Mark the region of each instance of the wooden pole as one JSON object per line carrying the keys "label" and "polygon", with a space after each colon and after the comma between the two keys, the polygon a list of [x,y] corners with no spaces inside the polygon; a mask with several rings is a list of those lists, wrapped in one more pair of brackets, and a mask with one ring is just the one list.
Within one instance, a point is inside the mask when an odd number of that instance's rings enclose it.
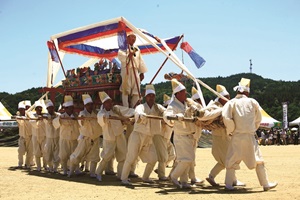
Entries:
{"label": "wooden pole", "polygon": [[[150,82],[151,85],[152,83],[158,74],[161,70],[162,68],[165,64],[169,58],[170,57],[166,57],[164,61],[154,76]],[[174,47],[173,46],[172,51],[174,51],[177,47],[180,41],[183,37],[183,35],[181,35],[178,41]]]}
{"label": "wooden pole", "polygon": [[55,48],[56,53],[57,53],[60,64],[64,74],[65,78],[67,78],[66,73],[64,69],[63,65],[58,52],[55,44],[54,41],[52,41]]}

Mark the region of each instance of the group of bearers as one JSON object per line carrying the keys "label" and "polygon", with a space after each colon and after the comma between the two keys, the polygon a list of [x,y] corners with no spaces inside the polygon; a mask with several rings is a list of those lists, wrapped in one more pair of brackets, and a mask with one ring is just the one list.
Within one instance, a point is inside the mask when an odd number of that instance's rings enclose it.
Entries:
{"label": "group of bearers", "polygon": [[[236,190],[235,186],[245,186],[245,184],[237,180],[234,171],[240,168],[239,164],[242,160],[249,169],[255,169],[261,186],[265,191],[276,187],[278,183],[272,183],[268,181],[263,159],[255,137],[255,132],[258,128],[261,120],[258,101],[248,97],[250,90],[250,80],[243,78],[235,88],[237,95],[234,99],[230,100],[229,94],[224,86],[217,85],[216,90],[222,97],[210,102],[206,108],[202,107],[198,91],[193,87],[191,99],[186,97],[186,87],[175,79],[171,80],[173,93],[171,98],[165,100],[165,106],[155,103],[155,90],[153,85],[146,85],[145,94],[145,102],[139,105],[135,109],[123,106],[114,105],[113,100],[104,92],[98,92],[102,104],[100,109],[97,113],[93,108],[93,99],[87,94],[82,94],[84,109],[77,116],[74,112],[74,104],[71,96],[65,96],[63,105],[64,113],[60,114],[54,111],[54,104],[50,101],[46,102],[48,114],[42,114],[42,107],[40,101],[35,102],[35,113],[26,112],[25,102],[20,102],[18,107],[20,114],[17,118],[20,133],[19,148],[19,166],[23,166],[23,155],[27,154],[25,164],[26,168],[31,165],[33,152],[38,172],[41,168],[41,157],[43,157],[43,166],[53,172],[57,172],[60,163],[63,175],[73,176],[80,173],[79,164],[84,161],[89,163],[90,176],[102,182],[102,175],[110,161],[115,157],[117,162],[117,177],[123,185],[131,185],[130,174],[134,172],[135,167],[139,159],[146,164],[142,177],[143,181],[150,184],[155,182],[149,177],[158,161],[158,167],[156,171],[160,181],[170,180],[178,188],[191,188],[193,184],[203,184],[204,180],[198,179],[195,174],[195,163],[197,145],[203,129],[211,129],[213,141],[212,153],[217,163],[211,170],[206,180],[213,186],[220,186],[215,181],[215,177],[226,167],[225,190]],[[173,140],[176,156],[171,173],[167,175],[165,169],[169,160],[171,147],[170,138],[174,132]],[[103,150],[100,155],[99,138],[101,134],[103,138]],[[124,126],[128,127],[124,135]]]}

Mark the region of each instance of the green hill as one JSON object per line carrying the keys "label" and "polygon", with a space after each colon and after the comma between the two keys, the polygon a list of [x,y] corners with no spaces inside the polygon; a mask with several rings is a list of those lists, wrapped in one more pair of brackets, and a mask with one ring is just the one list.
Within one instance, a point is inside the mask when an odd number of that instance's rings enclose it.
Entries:
{"label": "green hill", "polygon": [[[300,116],[300,80],[296,82],[294,81],[276,81],[264,78],[258,75],[251,73],[234,74],[228,77],[198,78],[215,90],[216,85],[220,84],[226,87],[232,98],[236,95],[232,89],[232,88],[237,85],[241,78],[242,77],[251,79],[251,87],[250,96],[256,99],[260,104],[264,110],[277,120],[282,121],[282,102],[289,102],[288,107],[288,120],[292,121]],[[37,91],[42,88],[32,88],[16,94],[10,94],[6,92],[0,92],[0,100],[9,111],[13,114],[15,114],[17,110],[17,104],[22,100],[29,99],[32,103],[42,95]],[[172,92],[171,85],[169,81],[159,83],[155,84],[157,96],[157,102],[162,103],[164,93],[170,96]],[[207,104],[212,99],[216,99],[216,96],[208,90],[202,87],[202,91]],[[191,92],[192,85],[192,81],[186,81],[187,92]],[[58,102],[61,102],[62,97],[57,95]]]}

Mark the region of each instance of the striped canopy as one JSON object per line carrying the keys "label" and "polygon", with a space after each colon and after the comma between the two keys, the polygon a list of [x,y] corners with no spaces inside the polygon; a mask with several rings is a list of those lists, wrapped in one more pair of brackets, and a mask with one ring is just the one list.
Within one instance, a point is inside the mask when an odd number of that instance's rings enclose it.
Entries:
{"label": "striped canopy", "polygon": [[[140,29],[137,31],[129,28],[129,22],[122,17],[114,19],[82,27],[54,35],[50,38],[58,45],[58,50],[67,53],[74,53],[86,56],[100,58],[106,58],[111,59],[116,57],[119,49],[118,42],[118,32],[120,31],[120,27],[119,23],[121,22],[125,24],[124,31],[128,34],[132,33],[136,34],[137,38],[135,43],[139,48],[142,54],[146,54],[155,53],[159,50],[152,45],[153,42],[162,49],[165,49],[162,44],[157,41],[153,35],[144,30]],[[171,38],[163,39],[165,42],[171,49],[176,46],[180,39],[180,36],[176,36]],[[147,41],[145,37],[150,41],[152,42]]]}

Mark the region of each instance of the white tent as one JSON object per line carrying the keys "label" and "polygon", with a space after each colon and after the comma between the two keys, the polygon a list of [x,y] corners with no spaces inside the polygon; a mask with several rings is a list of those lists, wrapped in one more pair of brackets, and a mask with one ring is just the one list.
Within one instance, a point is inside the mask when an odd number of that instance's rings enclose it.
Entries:
{"label": "white tent", "polygon": [[298,117],[298,118],[291,122],[289,122],[289,126],[296,126],[296,125],[300,126],[300,117]]}
{"label": "white tent", "polygon": [[18,126],[16,121],[15,120],[11,120],[11,116],[12,116],[10,112],[6,109],[2,103],[0,101],[0,127],[3,128],[17,127]]}
{"label": "white tent", "polygon": [[6,109],[2,103],[0,101],[0,120],[7,120],[11,119],[11,115],[12,116],[10,112]]}
{"label": "white tent", "polygon": [[277,120],[273,118],[260,107],[260,111],[262,115],[262,120],[260,124],[260,128],[269,128],[267,129],[274,127],[279,127],[281,126],[281,122],[280,122]]}

